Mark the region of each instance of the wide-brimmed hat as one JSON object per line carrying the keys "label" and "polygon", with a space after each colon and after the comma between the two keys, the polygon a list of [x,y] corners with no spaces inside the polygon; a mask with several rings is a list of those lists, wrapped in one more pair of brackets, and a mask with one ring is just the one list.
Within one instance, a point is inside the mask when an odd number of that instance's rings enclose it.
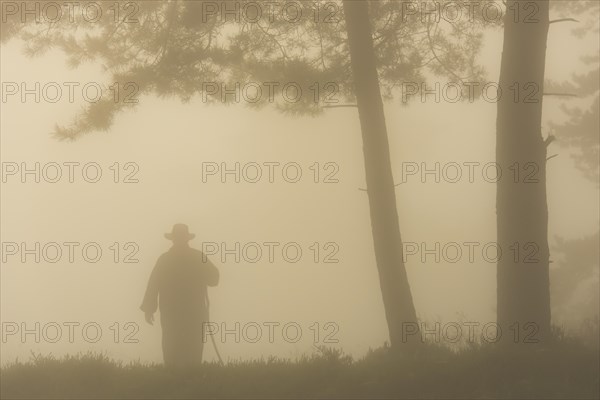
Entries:
{"label": "wide-brimmed hat", "polygon": [[174,225],[171,232],[169,233],[165,233],[164,237],[170,240],[177,239],[183,239],[190,240],[194,238],[195,234],[189,232],[189,229],[187,225],[179,223]]}

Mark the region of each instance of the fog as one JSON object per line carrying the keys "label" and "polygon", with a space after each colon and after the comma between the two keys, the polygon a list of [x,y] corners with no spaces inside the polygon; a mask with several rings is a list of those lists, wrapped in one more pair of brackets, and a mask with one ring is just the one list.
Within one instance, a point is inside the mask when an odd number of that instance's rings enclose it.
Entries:
{"label": "fog", "polygon": [[[281,114],[271,106],[255,109],[245,104],[206,104],[198,94],[185,104],[176,98],[142,94],[136,108],[118,113],[108,131],[85,134],[75,140],[60,140],[51,134],[56,124],[67,124],[86,105],[78,88],[73,103],[65,95],[54,103],[28,95],[25,102],[17,95],[1,99],[1,157],[2,165],[1,218],[2,265],[1,276],[2,364],[37,353],[59,355],[98,350],[120,361],[162,362],[160,325],[149,326],[139,309],[149,277],[158,257],[172,245],[164,236],[175,223],[185,223],[196,236],[189,245],[204,252],[220,272],[220,284],[209,288],[210,319],[220,330],[229,329],[228,335],[215,337],[223,359],[254,359],[273,355],[293,358],[314,352],[317,345],[332,346],[358,358],[389,340],[373,246],[360,125],[356,107],[330,108],[315,116]],[[479,98],[472,102],[420,101],[418,96],[406,105],[399,96],[384,105],[407,274],[418,317],[424,324],[478,322],[481,326],[496,320],[496,261],[481,249],[496,240],[496,185],[484,172],[484,166],[495,161],[496,103]],[[560,135],[549,150],[547,177],[551,269],[561,267],[555,248],[557,237],[574,241],[597,233],[599,226],[599,186],[582,175],[572,156],[577,150],[560,146]],[[64,52],[53,49],[38,57],[26,57],[22,39],[14,39],[1,45],[1,81],[28,85],[73,82],[112,82],[101,62],[86,62],[76,68],[69,67]],[[598,53],[598,36],[592,33],[578,38],[567,24],[550,25],[545,79],[562,83],[591,70],[581,58]],[[598,309],[588,309],[586,299],[598,297],[598,273],[584,279],[577,294],[585,300],[552,315],[553,324],[576,330],[585,319],[597,317]],[[488,81],[498,81],[502,52],[502,28],[487,28],[477,60],[485,69]],[[541,134],[548,137],[552,123],[563,124],[568,118],[561,106],[590,106],[590,98],[545,97]],[[456,183],[451,167],[420,177],[422,167],[434,169],[436,164],[462,166]],[[204,360],[217,360],[213,346],[205,345]],[[21,174],[23,166],[34,171],[39,162],[39,173]],[[62,177],[53,184],[56,168],[59,164]],[[54,340],[56,325],[61,326],[62,336]],[[69,163],[73,163],[73,182],[69,182]],[[471,259],[466,243],[475,243]],[[73,242],[73,261],[66,242]],[[258,325],[263,336],[253,340]],[[463,253],[454,260],[456,245]],[[471,180],[466,162],[473,166]],[[70,341],[69,324],[75,329]]]}

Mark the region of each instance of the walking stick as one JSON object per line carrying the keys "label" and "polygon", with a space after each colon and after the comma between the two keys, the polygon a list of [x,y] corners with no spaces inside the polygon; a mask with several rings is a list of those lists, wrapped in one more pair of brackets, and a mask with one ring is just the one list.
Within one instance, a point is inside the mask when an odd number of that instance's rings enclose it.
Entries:
{"label": "walking stick", "polygon": [[[215,339],[213,334],[211,334],[211,341],[213,345],[213,347],[219,360],[220,365],[224,366],[224,363],[218,350]],[[210,322],[210,310],[209,312],[210,307],[210,303],[208,295],[208,290],[206,290],[205,293],[205,297],[207,309],[207,322]]]}

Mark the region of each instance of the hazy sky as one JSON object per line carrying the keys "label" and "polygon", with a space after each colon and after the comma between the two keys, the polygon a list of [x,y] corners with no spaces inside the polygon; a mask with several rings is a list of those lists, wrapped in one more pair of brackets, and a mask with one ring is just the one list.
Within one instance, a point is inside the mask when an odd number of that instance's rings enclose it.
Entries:
{"label": "hazy sky", "polygon": [[[67,124],[85,103],[62,100],[55,104],[11,99],[1,103],[1,162],[33,163],[97,162],[104,173],[99,183],[86,183],[77,168],[73,184],[64,179],[57,183],[22,183],[14,176],[1,186],[1,242],[26,242],[30,249],[37,242],[80,242],[72,264],[65,253],[58,263],[22,261],[11,255],[1,267],[1,321],[22,324],[80,322],[72,344],[64,337],[56,343],[36,342],[31,334],[25,344],[11,336],[2,346],[1,362],[29,357],[30,351],[58,354],[89,350],[105,350],[114,358],[160,361],[160,328],[146,326],[139,308],[149,274],[158,256],[170,247],[163,235],[175,222],[186,222],[197,236],[191,243],[200,249],[203,242],[235,244],[279,242],[273,263],[264,252],[260,263],[234,262],[232,255],[223,263],[220,253],[210,257],[221,271],[221,284],[210,290],[212,320],[233,329],[235,323],[296,322],[303,329],[301,341],[288,344],[277,327],[273,344],[264,338],[256,343],[235,343],[233,335],[219,345],[225,357],[295,356],[311,351],[313,322],[319,322],[322,336],[328,321],[340,326],[335,336],[345,351],[356,356],[382,344],[387,335],[372,242],[365,184],[362,143],[356,108],[331,109],[317,117],[291,118],[268,108],[256,111],[240,106],[209,106],[196,99],[185,105],[176,100],[141,97],[138,109],[119,114],[109,132],[89,134],[73,142],[55,140],[50,134],[55,124]],[[403,108],[398,100],[385,106],[395,181],[401,182],[403,163],[494,162],[496,104],[479,101],[472,104],[418,103]],[[420,243],[479,242],[483,244],[495,241],[495,184],[482,181],[479,167],[473,183],[421,182],[414,177],[397,187],[399,218],[404,242]],[[418,315],[425,321],[477,321],[484,323],[495,320],[496,265],[482,259],[480,249],[473,264],[464,256],[458,263],[421,262],[418,255],[407,259],[407,269]],[[548,190],[550,237],[578,238],[598,231],[598,189],[577,171],[567,151],[552,144],[548,154],[560,154],[548,163]],[[68,69],[60,52],[51,52],[33,60],[22,55],[22,43],[14,40],[1,47],[1,82],[102,82],[108,82],[99,65],[85,65],[75,70]],[[547,77],[559,81],[588,70],[578,59],[598,50],[598,37],[581,39],[571,35],[568,26],[553,25],[549,35]],[[207,163],[299,163],[303,174],[298,184],[283,181],[280,167],[275,169],[275,183],[269,183],[265,175],[259,183],[222,183],[216,176],[202,182],[202,164]],[[503,32],[496,30],[488,34],[481,57],[492,81],[498,78]],[[138,183],[113,183],[111,165],[118,161],[123,175],[128,161],[139,166]],[[128,321],[139,325],[138,343],[114,343],[111,326],[118,321],[121,334],[132,331],[123,327]],[[548,120],[563,121],[558,98],[545,99],[543,135],[548,134]],[[336,163],[338,183],[313,183],[315,161],[324,175],[326,163]],[[103,328],[102,340],[93,345],[82,339],[80,326],[93,321]],[[80,247],[94,241],[103,249],[102,260],[93,264],[82,259]],[[298,263],[287,262],[280,251],[285,243],[297,243],[304,253]],[[138,245],[137,263],[122,263],[128,241]],[[324,256],[336,247],[338,263],[323,263]],[[114,263],[111,244],[120,243],[120,262]],[[315,241],[320,245],[319,262],[313,261]],[[206,349],[206,358],[213,359],[213,349]]]}

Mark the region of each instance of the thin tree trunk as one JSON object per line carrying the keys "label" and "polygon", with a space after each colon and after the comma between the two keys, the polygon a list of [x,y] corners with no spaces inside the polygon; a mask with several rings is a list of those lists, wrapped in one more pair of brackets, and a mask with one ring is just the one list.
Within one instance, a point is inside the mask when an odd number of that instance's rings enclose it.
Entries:
{"label": "thin tree trunk", "polygon": [[402,329],[404,325],[408,331],[416,326],[417,320],[402,254],[402,244],[397,213],[395,192],[384,112],[377,71],[367,1],[344,0],[343,4],[346,22],[353,74],[362,134],[367,187],[376,260],[391,345],[395,350],[403,342],[420,343],[416,335],[409,335],[403,340]]}
{"label": "thin tree trunk", "polygon": [[508,0],[504,29],[504,41],[499,85],[502,90],[502,97],[498,103],[496,156],[502,176],[497,185],[497,240],[502,253],[497,265],[497,319],[506,341],[525,342],[547,338],[550,332],[548,213],[546,193],[546,144],[541,134],[542,99],[549,20],[549,5],[547,0],[523,2]]}

